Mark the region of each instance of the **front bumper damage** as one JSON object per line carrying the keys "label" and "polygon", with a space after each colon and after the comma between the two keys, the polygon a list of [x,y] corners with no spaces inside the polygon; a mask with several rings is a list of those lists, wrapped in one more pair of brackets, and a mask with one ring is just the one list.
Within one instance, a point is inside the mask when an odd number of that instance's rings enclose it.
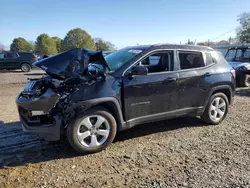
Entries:
{"label": "front bumper damage", "polygon": [[62,123],[62,118],[58,115],[54,113],[53,115],[52,110],[56,105],[59,99],[59,96],[50,89],[48,89],[44,94],[38,97],[34,98],[28,98],[23,96],[22,93],[17,97],[16,102],[19,114],[19,116],[22,128],[24,132],[29,133],[33,133],[37,134],[41,137],[48,141],[55,141],[60,139]]}
{"label": "front bumper damage", "polygon": [[[64,133],[69,121],[73,118],[76,113],[71,107],[71,110],[67,110],[76,100],[71,100],[71,95],[81,88],[88,87],[95,83],[104,81],[106,77],[106,71],[110,69],[101,52],[91,51],[85,49],[77,48],[35,62],[34,65],[42,69],[46,72],[45,76],[39,79],[31,79],[26,85],[23,91],[16,97],[16,102],[21,123],[24,132],[37,134],[41,137],[49,141],[59,140],[61,135]],[[78,95],[83,95],[83,93]]]}
{"label": "front bumper damage", "polygon": [[37,134],[42,138],[43,138],[48,141],[55,141],[60,140],[61,133],[61,129],[62,119],[57,116],[54,117],[55,122],[51,124],[44,124],[37,126],[29,126],[26,121],[22,118],[20,116],[21,126],[24,132],[29,133],[33,133]]}

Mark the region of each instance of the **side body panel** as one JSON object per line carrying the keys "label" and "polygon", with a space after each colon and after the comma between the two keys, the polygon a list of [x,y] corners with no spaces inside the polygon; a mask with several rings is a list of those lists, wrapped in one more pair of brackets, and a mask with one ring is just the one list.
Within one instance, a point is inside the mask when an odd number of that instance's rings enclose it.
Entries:
{"label": "side body panel", "polygon": [[174,73],[168,72],[170,73],[164,73],[148,75],[135,76],[134,75],[132,79],[127,76],[123,78],[123,88],[124,98],[125,116],[126,120],[129,120],[143,116],[176,110],[177,108],[175,101],[179,99],[177,97],[178,91],[178,87],[175,80],[170,79],[178,79],[179,76],[178,73]]}

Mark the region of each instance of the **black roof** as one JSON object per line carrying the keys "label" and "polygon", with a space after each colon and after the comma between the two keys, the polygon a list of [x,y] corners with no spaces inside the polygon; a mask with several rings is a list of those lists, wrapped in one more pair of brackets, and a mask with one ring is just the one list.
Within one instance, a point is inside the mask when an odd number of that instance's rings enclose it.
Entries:
{"label": "black roof", "polygon": [[124,48],[135,49],[139,49],[144,50],[149,48],[153,46],[154,45],[139,45],[135,46],[129,46]]}
{"label": "black roof", "polygon": [[214,50],[213,48],[205,46],[193,45],[189,45],[173,44],[154,44],[152,45],[142,45],[134,46],[130,46],[127,48],[132,48],[145,50],[146,49],[162,49],[160,48],[169,49],[177,49],[188,50],[192,50],[209,51]]}

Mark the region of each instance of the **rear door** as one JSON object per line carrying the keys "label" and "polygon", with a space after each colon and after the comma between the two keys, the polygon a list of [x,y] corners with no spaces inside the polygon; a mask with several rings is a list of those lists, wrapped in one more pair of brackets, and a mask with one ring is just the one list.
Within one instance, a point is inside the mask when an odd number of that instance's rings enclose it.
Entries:
{"label": "rear door", "polygon": [[205,63],[206,59],[205,53],[197,51],[178,51],[177,56],[179,60],[179,78],[178,82],[179,90],[178,94],[179,98],[178,103],[178,109],[190,109],[194,108],[195,109],[202,108],[209,94],[210,89],[212,81],[211,80],[213,73],[212,69],[210,68],[212,61],[209,65]]}

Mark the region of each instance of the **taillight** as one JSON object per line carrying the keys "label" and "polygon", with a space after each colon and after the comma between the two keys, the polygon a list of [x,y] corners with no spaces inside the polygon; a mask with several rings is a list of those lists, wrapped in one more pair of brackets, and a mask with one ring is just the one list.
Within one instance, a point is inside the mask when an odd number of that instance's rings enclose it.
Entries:
{"label": "taillight", "polygon": [[236,73],[234,69],[231,69],[231,72],[234,78],[236,78]]}
{"label": "taillight", "polygon": [[37,61],[39,59],[36,57],[35,56],[34,61]]}

